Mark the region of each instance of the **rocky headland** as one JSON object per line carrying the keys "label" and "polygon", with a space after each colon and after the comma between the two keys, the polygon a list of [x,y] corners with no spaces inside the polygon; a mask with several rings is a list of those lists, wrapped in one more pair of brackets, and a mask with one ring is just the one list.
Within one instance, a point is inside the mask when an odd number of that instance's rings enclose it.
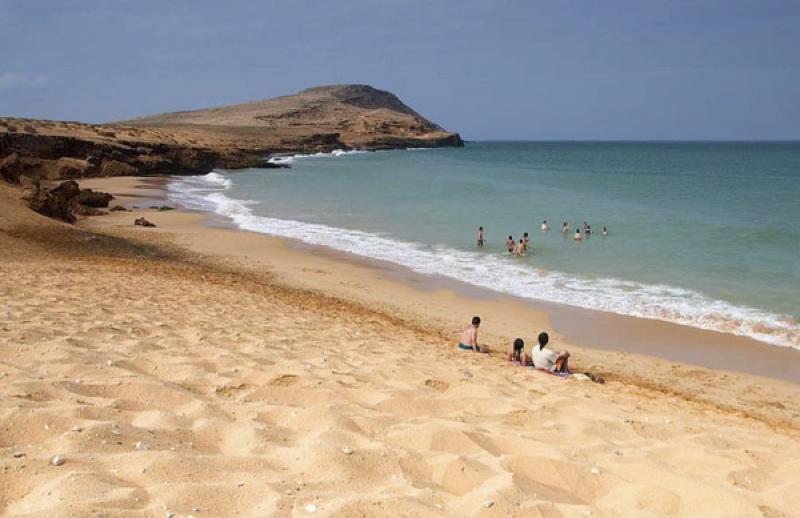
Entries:
{"label": "rocky headland", "polygon": [[[33,192],[28,194],[28,198],[49,199],[47,206],[74,207],[73,185],[53,192],[57,198],[62,192],[70,195],[68,200],[54,202],[39,184],[89,177],[204,174],[216,168],[281,167],[268,161],[273,155],[356,149],[374,150],[413,147],[455,147],[464,146],[459,134],[446,131],[405,105],[394,94],[365,85],[333,85],[307,89],[293,95],[217,108],[169,113],[104,124],[10,118],[0,118],[0,178],[10,183],[28,185]],[[50,211],[63,215],[63,210]]]}

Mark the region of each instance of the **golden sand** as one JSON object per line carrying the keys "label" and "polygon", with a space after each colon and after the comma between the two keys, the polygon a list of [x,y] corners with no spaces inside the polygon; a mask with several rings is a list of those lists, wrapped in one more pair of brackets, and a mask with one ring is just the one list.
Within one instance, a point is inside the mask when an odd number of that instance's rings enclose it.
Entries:
{"label": "golden sand", "polygon": [[[482,339],[491,347],[502,350],[512,337],[548,329],[547,315],[505,298],[490,299],[402,281],[391,271],[263,236],[202,225],[203,215],[143,209],[95,218],[75,228],[28,213],[16,200],[20,192],[2,185],[0,197],[0,513],[9,516],[261,516],[769,516],[797,516],[796,495],[800,494],[800,413],[799,385],[760,377],[706,369],[630,354],[578,349],[555,336],[556,347],[573,350],[575,368],[601,373],[609,380],[604,385],[558,378],[507,364],[500,353],[488,356],[455,351],[456,332],[473,313],[483,316]],[[112,192],[134,194],[135,179],[115,179]],[[158,225],[155,229],[132,227],[133,219],[143,215]]]}

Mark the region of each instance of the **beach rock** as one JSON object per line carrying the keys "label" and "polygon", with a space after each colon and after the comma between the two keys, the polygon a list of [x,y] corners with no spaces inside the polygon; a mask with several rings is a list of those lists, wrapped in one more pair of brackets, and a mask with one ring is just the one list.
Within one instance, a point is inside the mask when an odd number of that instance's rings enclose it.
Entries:
{"label": "beach rock", "polygon": [[352,455],[353,451],[353,449],[349,447],[346,447],[342,449],[342,452],[346,455]]}
{"label": "beach rock", "polygon": [[71,428],[71,431],[78,433],[83,431],[83,429],[81,426],[77,425],[73,425]]}
{"label": "beach rock", "polygon": [[156,227],[156,225],[150,222],[146,219],[144,217],[140,217],[135,220],[134,225],[138,226],[149,227]]}
{"label": "beach rock", "polygon": [[135,443],[135,449],[141,451],[146,450],[148,449],[147,445],[143,442],[141,441],[139,441]]}
{"label": "beach rock", "polygon": [[16,452],[12,453],[12,455],[13,458],[22,458],[26,456],[26,454],[21,452]]}
{"label": "beach rock", "polygon": [[53,188],[47,189],[42,187],[38,181],[34,181],[25,192],[23,198],[28,201],[29,208],[43,215],[70,223],[76,222],[75,215],[95,215],[104,213],[95,209],[99,207],[107,207],[109,202],[113,198],[111,194],[93,191],[89,189],[80,189],[78,183],[73,180],[68,180]]}
{"label": "beach rock", "polygon": [[311,514],[316,513],[318,509],[316,505],[314,504],[309,504],[304,507],[306,512]]}
{"label": "beach rock", "polygon": [[114,197],[110,193],[96,192],[90,189],[82,189],[77,196],[77,203],[86,207],[99,208],[104,208],[108,207],[110,202]]}
{"label": "beach rock", "polygon": [[112,176],[134,176],[139,174],[139,170],[135,167],[126,163],[115,160],[104,160],[100,168],[100,175],[105,177]]}
{"label": "beach rock", "polygon": [[601,471],[598,467],[592,467],[591,469],[591,473],[594,475],[598,475],[602,472]]}
{"label": "beach rock", "polygon": [[19,155],[17,153],[13,153],[0,161],[0,178],[9,183],[16,184],[20,184],[20,178],[27,168],[24,161],[20,159]]}
{"label": "beach rock", "polygon": [[48,170],[47,177],[54,179],[73,179],[88,176],[92,168],[92,164],[86,160],[76,158],[62,157],[55,161],[47,164],[44,169]]}
{"label": "beach rock", "polygon": [[118,211],[129,211],[124,206],[120,205],[116,205],[110,208],[110,210],[113,212]]}
{"label": "beach rock", "polygon": [[484,501],[483,507],[489,509],[487,508],[491,508],[495,505],[494,501],[490,500],[489,500],[485,502]]}
{"label": "beach rock", "polygon": [[49,190],[42,188],[37,182],[33,191],[30,196],[29,207],[33,210],[45,216],[71,223],[76,221],[74,210],[77,204],[75,200],[80,192],[79,184],[73,180],[69,180],[62,183],[58,186]]}
{"label": "beach rock", "polygon": [[61,455],[56,455],[52,456],[50,463],[54,466],[60,466],[64,464],[65,462],[65,458]]}

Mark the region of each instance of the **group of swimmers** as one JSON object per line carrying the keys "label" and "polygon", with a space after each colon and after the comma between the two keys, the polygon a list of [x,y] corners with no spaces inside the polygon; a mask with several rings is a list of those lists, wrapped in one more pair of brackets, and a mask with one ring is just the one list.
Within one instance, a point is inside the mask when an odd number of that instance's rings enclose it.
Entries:
{"label": "group of swimmers", "polygon": [[[513,343],[512,348],[507,354],[507,359],[521,366],[526,367],[530,366],[558,374],[570,374],[568,363],[570,355],[568,351],[557,352],[547,348],[549,341],[549,334],[541,331],[537,338],[538,344],[532,347],[530,354],[525,352],[525,344],[523,338],[517,338]],[[464,328],[458,347],[462,350],[480,353],[489,353],[488,347],[478,345],[478,332],[481,322],[480,316],[474,316],[470,324]]]}
{"label": "group of swimmers", "polygon": [[[584,221],[581,227],[576,228],[575,233],[573,237],[575,241],[581,241],[584,235],[587,237],[593,233],[591,225]],[[562,226],[562,234],[569,234],[570,228],[569,224],[566,220]],[[606,227],[603,227],[601,234],[604,236],[608,236],[608,231]]]}
{"label": "group of swimmers", "polygon": [[[518,256],[522,256],[526,255],[530,247],[529,242],[529,233],[525,232],[518,242],[515,241],[512,235],[509,235],[505,243],[508,253]],[[593,232],[590,224],[584,221],[582,226],[577,228],[573,237],[575,241],[582,241],[584,236],[588,237]],[[484,226],[478,226],[477,246],[480,248],[484,247],[485,241]],[[570,232],[570,227],[569,222],[565,221],[562,226],[562,233],[566,235]],[[539,228],[543,231],[548,231],[550,227],[545,219]],[[608,230],[604,226],[601,232],[603,236],[608,236]]]}

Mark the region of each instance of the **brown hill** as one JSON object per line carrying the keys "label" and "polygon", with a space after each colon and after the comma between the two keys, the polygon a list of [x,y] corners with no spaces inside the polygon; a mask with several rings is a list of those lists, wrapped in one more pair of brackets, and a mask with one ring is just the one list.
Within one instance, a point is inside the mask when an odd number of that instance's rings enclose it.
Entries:
{"label": "brown hill", "polygon": [[271,155],[288,153],[330,151],[336,149],[386,149],[410,147],[463,146],[459,134],[446,131],[405,105],[393,94],[364,85],[335,85],[308,89],[294,95],[218,108],[170,113],[101,125],[8,118],[0,118],[0,176],[15,183],[22,176],[53,179],[83,177],[152,174],[194,174],[208,172],[217,167],[233,168],[267,166],[266,159]]}
{"label": "brown hill", "polygon": [[217,108],[169,113],[144,117],[118,123],[123,125],[143,127],[165,127],[201,130],[212,133],[223,132],[232,128],[247,129],[249,137],[254,137],[277,148],[289,146],[306,146],[310,143],[326,142],[344,148],[382,149],[386,148],[452,146],[461,145],[461,140],[457,134],[443,130],[440,126],[426,119],[400,101],[394,94],[365,85],[332,85],[307,89],[293,95]]}

